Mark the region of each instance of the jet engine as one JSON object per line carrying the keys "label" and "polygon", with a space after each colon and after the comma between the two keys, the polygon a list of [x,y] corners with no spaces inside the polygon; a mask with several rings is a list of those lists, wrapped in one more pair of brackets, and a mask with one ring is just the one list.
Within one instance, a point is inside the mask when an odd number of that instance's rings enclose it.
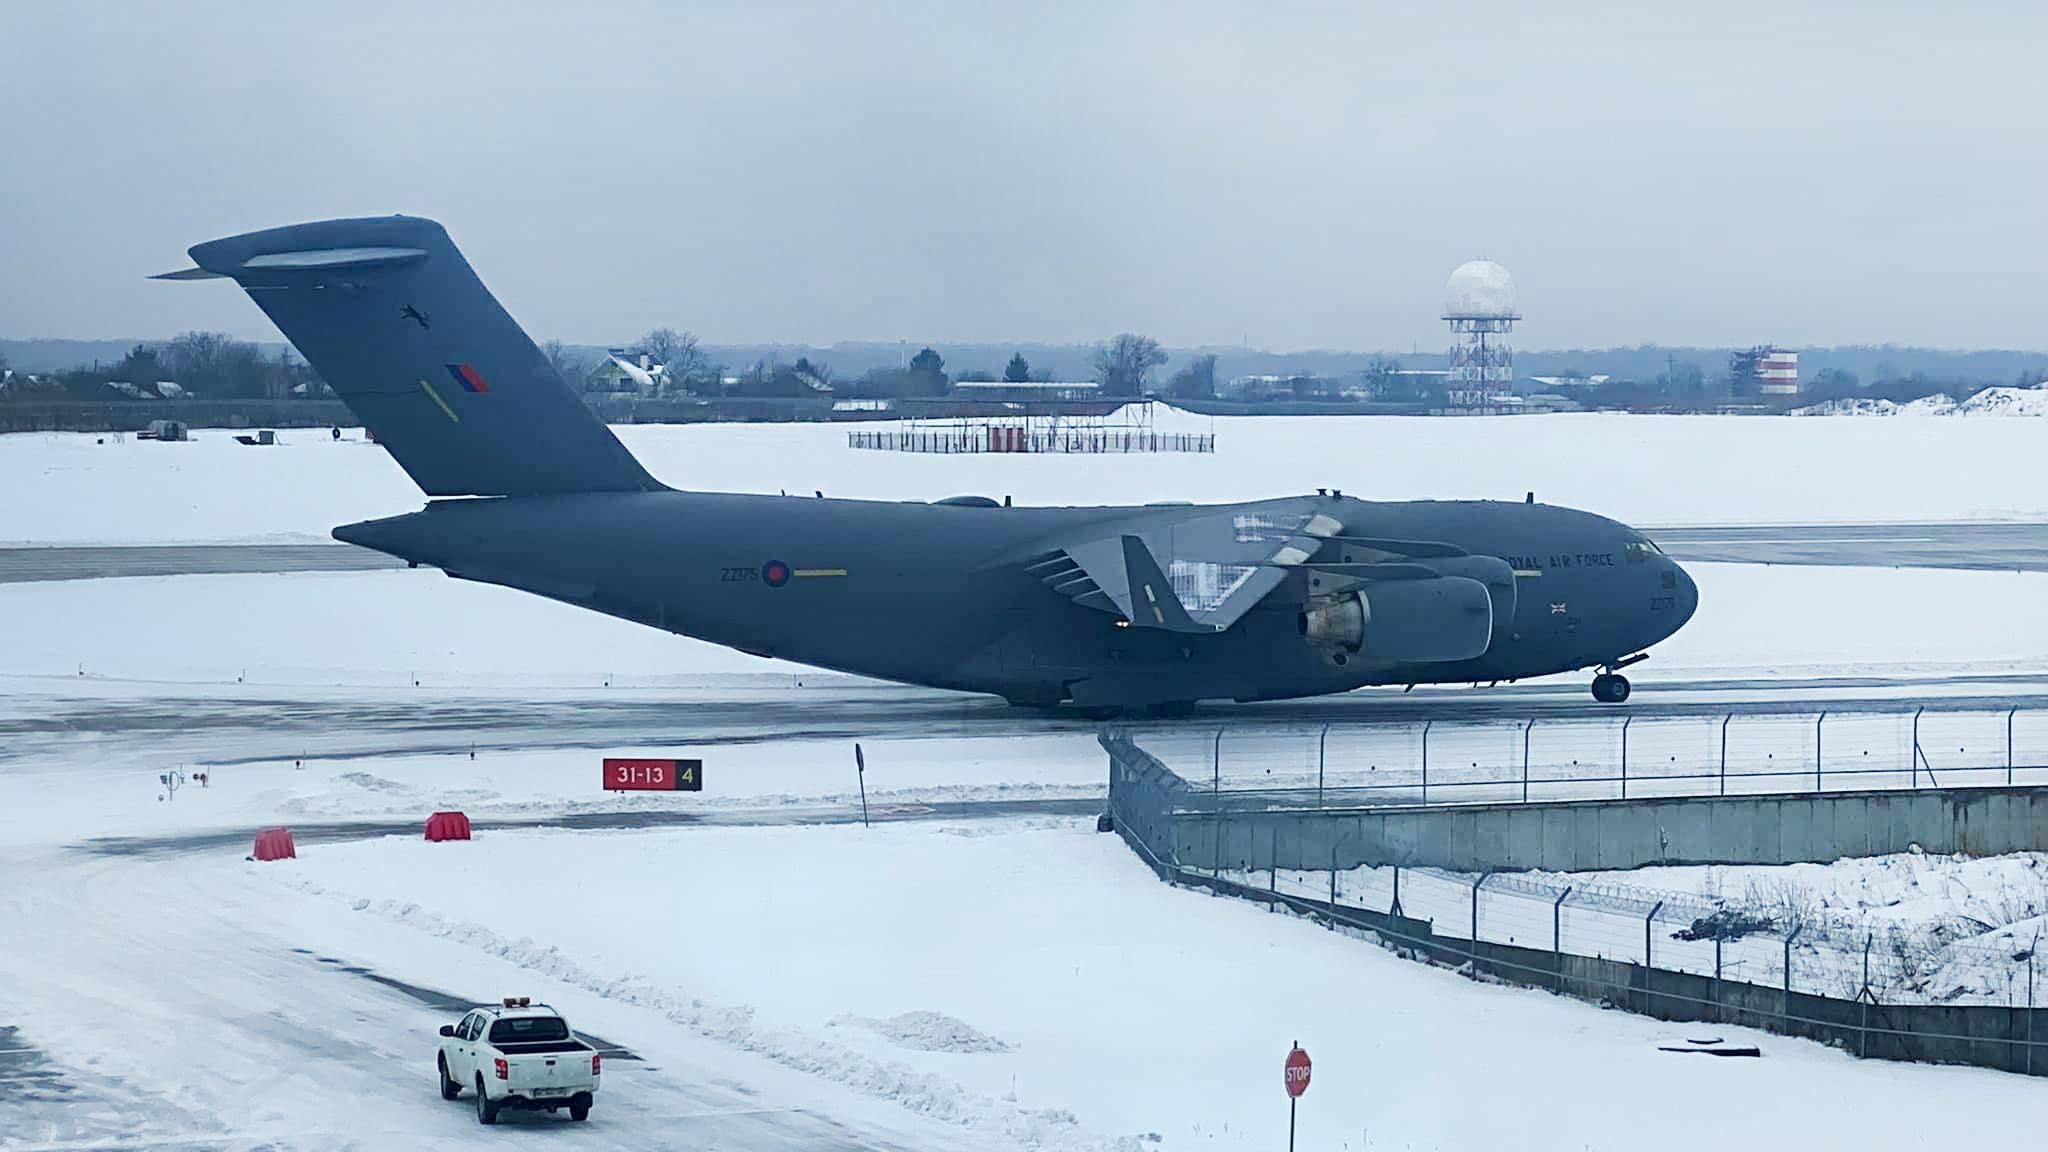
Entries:
{"label": "jet engine", "polygon": [[1475,658],[1487,651],[1493,626],[1493,598],[1485,582],[1460,575],[1375,582],[1360,590],[1309,601],[1298,618],[1299,633],[1311,643],[1392,663],[1450,662]]}

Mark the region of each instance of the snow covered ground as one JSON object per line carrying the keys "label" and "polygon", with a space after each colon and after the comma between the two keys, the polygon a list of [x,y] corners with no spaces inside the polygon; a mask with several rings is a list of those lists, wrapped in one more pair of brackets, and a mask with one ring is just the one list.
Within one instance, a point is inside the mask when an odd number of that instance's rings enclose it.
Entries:
{"label": "snow covered ground", "polygon": [[[1811,1148],[2011,1144],[2032,1130],[2032,1086],[1984,1071],[1860,1063],[1814,1045],[1760,1036],[1767,1060],[1697,1062],[1654,1052],[1673,1028],[1540,994],[1476,985],[1257,908],[1164,887],[1090,822],[1049,816],[845,826],[801,823],[854,797],[850,741],[864,741],[872,805],[1097,795],[1104,765],[1088,725],[983,723],[974,701],[771,663],[489,586],[396,571],[0,585],[0,1030],[65,1091],[25,1098],[0,1058],[0,1152],[46,1147],[433,1148],[506,1141],[433,1093],[430,1039],[446,1012],[368,973],[462,998],[539,994],[643,1060],[608,1063],[606,1095],[588,1126],[545,1125],[546,1138],[579,1147],[1213,1149],[1273,1147],[1285,1122],[1279,1062],[1294,1040],[1315,1053],[1316,1081],[1300,1113],[1305,1148],[1542,1148],[1725,1147],[1723,1128],[1670,1122],[1732,1097],[1782,1142]],[[915,499],[978,491],[1036,501],[1248,498],[1333,484],[1379,497],[1537,495],[1646,523],[2006,517],[2048,515],[2022,421],[1890,422],[1555,417],[1538,420],[1216,420],[1217,457],[941,458],[851,452],[841,426],[635,427],[620,433],[662,478],[679,485]],[[93,436],[0,437],[0,541],[125,543],[322,538],[332,524],[417,508],[419,495],[378,447],[290,431],[279,449],[245,448],[204,429],[194,444],[95,443]],[[1701,613],[1638,677],[1789,677],[2013,672],[2048,663],[2038,575],[1698,566]],[[84,845],[96,836],[172,837],[271,822],[412,822],[443,806],[511,820],[625,809],[787,817],[791,823],[636,831],[486,830],[468,845],[395,838],[305,845],[296,863],[246,863],[242,843],[116,856]],[[592,780],[599,754],[705,755],[704,795],[607,799]],[[1941,905],[1934,873],[1904,888],[1870,872],[1857,899]],[[1962,916],[2026,877],[2001,864],[1952,902]],[[212,780],[160,800],[156,771],[204,761]],[[1488,895],[1484,921],[1521,934],[1507,892]],[[644,748],[589,733],[644,732]]]}
{"label": "snow covered ground", "polygon": [[[65,1058],[129,1080],[178,1084],[177,1102],[236,1132],[293,1133],[292,1146],[429,1147],[478,1138],[465,1110],[434,1098],[421,1055],[433,1016],[292,951],[301,947],[397,978],[488,994],[538,994],[656,1067],[608,1067],[605,1103],[575,1142],[646,1146],[653,1131],[687,1147],[746,1084],[745,1106],[772,1110],[774,1139],[795,1105],[922,1148],[1273,1148],[1286,1122],[1279,1063],[1295,1041],[1313,1053],[1316,1079],[1299,1112],[1303,1148],[1634,1149],[1654,1129],[1661,1149],[1724,1149],[1722,1128],[1669,1121],[1734,1098],[1784,1146],[1835,1148],[2007,1145],[2032,1129],[2036,1088],[2017,1076],[1859,1061],[1816,1045],[1722,1029],[1763,1047],[1763,1061],[1700,1061],[1656,1052],[1685,1030],[1528,991],[1472,984],[1294,919],[1159,884],[1118,841],[1077,822],[1029,820],[955,825],[590,834],[501,832],[452,846],[397,839],[319,848],[293,863],[260,866],[223,856],[176,860],[139,870],[92,858],[63,861],[41,893],[5,906],[11,931],[31,914],[41,929],[0,959],[0,1006]],[[172,971],[130,960],[141,949],[179,959]],[[110,1025],[145,1004],[135,1031]],[[1600,1108],[1558,1107],[1592,1091]],[[259,1096],[234,1087],[260,1078],[272,1088]],[[717,1147],[763,1147],[754,1133]]]}
{"label": "snow covered ground", "polygon": [[[1374,417],[1201,417],[1166,410],[1160,426],[1215,432],[1214,456],[939,456],[852,450],[844,424],[621,426],[616,432],[657,477],[679,487],[760,492],[822,490],[833,496],[924,500],[965,493],[1009,495],[1026,504],[1248,500],[1332,486],[1373,499],[1521,498],[1524,493],[1645,525],[2040,518],[2048,515],[2048,492],[2031,469],[2040,431],[2034,421],[1829,421],[1587,414],[1459,419]],[[91,434],[0,435],[0,492],[36,494],[0,503],[0,543],[141,543],[325,539],[336,524],[415,510],[422,499],[386,453],[354,431],[337,444],[322,430],[286,430],[277,447],[243,447],[227,431],[201,429],[190,443],[113,442]]]}
{"label": "snow covered ground", "polygon": [[[1983,858],[1913,853],[1784,866],[1691,866],[1580,873],[1526,872],[1486,877],[1477,902],[1479,940],[1643,963],[1670,970],[1715,975],[1774,988],[1785,984],[1788,936],[1794,989],[1852,1000],[1867,986],[1880,1003],[2028,1005],[2030,975],[2040,1002],[2048,1005],[2048,968],[2035,972],[2030,962],[2048,922],[2048,855],[2030,852]],[[1361,867],[1332,876],[1328,871],[1252,870],[1229,874],[1243,884],[1324,900],[1380,911],[1391,909],[1395,885],[1393,868]],[[1432,922],[1438,936],[1472,939],[1475,876],[1425,868],[1402,870],[1399,891],[1404,914]]]}

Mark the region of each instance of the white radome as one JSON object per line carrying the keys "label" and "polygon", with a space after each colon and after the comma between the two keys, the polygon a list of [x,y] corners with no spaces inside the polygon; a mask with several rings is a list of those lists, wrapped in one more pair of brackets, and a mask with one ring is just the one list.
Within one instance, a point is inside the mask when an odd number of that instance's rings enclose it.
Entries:
{"label": "white radome", "polygon": [[1497,263],[1486,260],[1474,260],[1461,265],[1451,275],[1446,287],[1445,314],[1451,316],[1499,317],[1516,315],[1513,280],[1507,269]]}

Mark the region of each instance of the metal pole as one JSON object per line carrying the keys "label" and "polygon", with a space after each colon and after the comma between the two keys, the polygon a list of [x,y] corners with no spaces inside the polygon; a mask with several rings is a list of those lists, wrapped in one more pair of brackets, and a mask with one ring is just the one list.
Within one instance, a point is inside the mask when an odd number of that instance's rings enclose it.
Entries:
{"label": "metal pole", "polygon": [[2013,722],[2017,707],[2008,710],[2007,725],[2007,783],[2010,787],[2013,782],[2014,761],[2013,744]]}
{"label": "metal pole", "polygon": [[1655,916],[1662,908],[1664,901],[1658,900],[1645,919],[1645,969],[1650,968],[1653,964],[1652,940],[1653,936],[1652,925]]}
{"label": "metal pole", "polygon": [[[1787,937],[1784,944],[1783,983],[1783,989],[1789,998],[1791,990],[1791,971],[1790,956],[1793,943],[1803,930],[1803,924],[1794,929]],[[1789,1012],[1789,999],[1786,1004],[1786,1012]]]}
{"label": "metal pole", "polygon": [[1920,745],[1918,736],[1920,716],[1924,709],[1923,705],[1914,714],[1912,724],[1912,785],[1916,790],[1918,786],[1918,772],[1920,760]]}
{"label": "metal pole", "polygon": [[1622,728],[1621,749],[1621,797],[1624,801],[1627,797],[1628,735],[1629,727],[1632,722],[1633,714],[1625,718]]}
{"label": "metal pole", "polygon": [[863,828],[869,827],[868,808],[865,797],[864,778],[864,756],[860,744],[856,742],[855,747],[857,771],[861,803]]}
{"label": "metal pole", "polygon": [[1822,792],[1822,725],[1828,712],[1824,709],[1816,720],[1816,746],[1815,775],[1816,793]]}
{"label": "metal pole", "polygon": [[2025,1066],[2026,1074],[2031,1075],[2031,1068],[2033,1048],[2035,955],[2038,945],[2040,932],[2037,931],[2028,955],[2028,1003]]}
{"label": "metal pole", "polygon": [[1290,1096],[1290,1114],[1288,1147],[1290,1152],[1294,1152],[1295,1141],[1297,1097]]}
{"label": "metal pole", "polygon": [[1863,965],[1862,988],[1858,998],[1861,1003],[1859,1033],[1859,1059],[1867,1056],[1868,1024],[1868,1013],[1871,996],[1869,984],[1869,958],[1871,943],[1871,934],[1867,933],[1863,957]]}
{"label": "metal pole", "polygon": [[1727,732],[1728,724],[1732,720],[1733,712],[1724,716],[1724,721],[1721,727],[1720,762],[1719,771],[1719,794],[1725,796],[1727,765]]}
{"label": "metal pole", "polygon": [[1426,808],[1428,801],[1428,760],[1429,734],[1434,720],[1426,720],[1422,735],[1422,803]]}
{"label": "metal pole", "polygon": [[1334,911],[1337,904],[1337,845],[1333,843],[1331,852],[1329,901]]}
{"label": "metal pole", "polygon": [[1392,901],[1389,911],[1389,915],[1395,917],[1404,916],[1400,898],[1400,885],[1401,869],[1398,864],[1393,866],[1393,884]]}
{"label": "metal pole", "polygon": [[1476,879],[1472,888],[1471,901],[1471,940],[1474,945],[1474,958],[1476,961],[1477,955],[1476,945],[1479,941],[1478,919],[1479,903],[1479,892],[1485,881],[1490,877],[1490,873],[1483,873]]}
{"label": "metal pole", "polygon": [[1553,904],[1553,946],[1554,960],[1557,971],[1558,986],[1561,993],[1563,981],[1563,969],[1561,951],[1561,905],[1574,889],[1568,885],[1559,895]]}
{"label": "metal pole", "polygon": [[1327,722],[1322,728],[1319,738],[1318,763],[1318,779],[1317,804],[1319,808],[1323,806],[1324,800],[1325,765],[1326,744],[1327,738],[1331,725]]}
{"label": "metal pole", "polygon": [[1212,755],[1213,773],[1213,790],[1220,793],[1220,742],[1224,729],[1219,727],[1215,737]]}
{"label": "metal pole", "polygon": [[1535,720],[1532,718],[1525,723],[1524,736],[1524,744],[1522,768],[1522,800],[1525,804],[1529,798],[1529,771],[1530,735]]}

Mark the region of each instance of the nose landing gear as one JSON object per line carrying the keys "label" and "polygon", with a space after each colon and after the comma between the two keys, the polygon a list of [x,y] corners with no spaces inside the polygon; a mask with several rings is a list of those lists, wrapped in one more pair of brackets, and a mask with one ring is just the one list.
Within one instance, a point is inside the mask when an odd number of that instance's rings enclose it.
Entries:
{"label": "nose landing gear", "polygon": [[1631,691],[1631,686],[1627,678],[1619,674],[1621,670],[1648,659],[1648,653],[1639,652],[1632,655],[1601,665],[1599,674],[1592,681],[1591,689],[1593,697],[1601,703],[1619,704],[1627,700]]}
{"label": "nose landing gear", "polygon": [[1595,700],[1602,703],[1617,704],[1627,701],[1631,691],[1631,685],[1626,677],[1616,673],[1602,673],[1595,676],[1591,685],[1591,691]]}

